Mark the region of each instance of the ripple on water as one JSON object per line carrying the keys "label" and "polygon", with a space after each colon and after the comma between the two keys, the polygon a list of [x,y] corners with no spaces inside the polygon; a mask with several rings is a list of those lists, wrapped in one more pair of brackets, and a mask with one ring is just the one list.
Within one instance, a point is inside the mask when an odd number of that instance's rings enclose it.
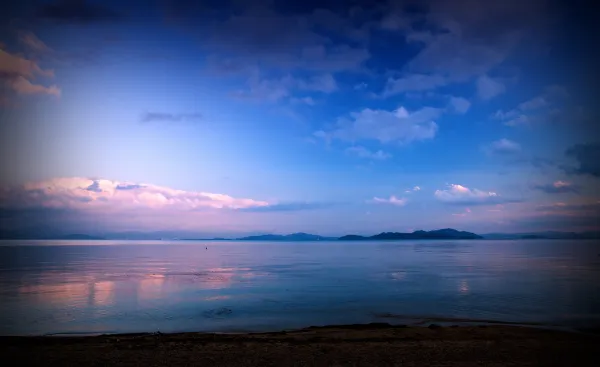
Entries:
{"label": "ripple on water", "polygon": [[203,316],[207,318],[213,319],[217,319],[224,318],[232,314],[232,310],[228,308],[222,307],[223,308],[211,309],[204,312],[203,311]]}

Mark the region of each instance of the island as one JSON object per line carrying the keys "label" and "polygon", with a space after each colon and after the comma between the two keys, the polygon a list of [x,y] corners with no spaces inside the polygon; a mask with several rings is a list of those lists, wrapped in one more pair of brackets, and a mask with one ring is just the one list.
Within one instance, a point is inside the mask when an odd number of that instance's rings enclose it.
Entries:
{"label": "island", "polygon": [[347,235],[339,238],[338,240],[345,241],[376,240],[406,240],[429,239],[442,239],[447,240],[454,239],[452,240],[461,239],[483,239],[483,237],[473,233],[464,231],[460,231],[453,229],[448,228],[444,229],[429,231],[418,230],[411,233],[385,232],[372,236]]}
{"label": "island", "polygon": [[300,232],[286,235],[279,235],[271,234],[243,237],[235,240],[242,241],[326,241],[335,240],[338,238],[332,237],[326,237],[305,233]]}

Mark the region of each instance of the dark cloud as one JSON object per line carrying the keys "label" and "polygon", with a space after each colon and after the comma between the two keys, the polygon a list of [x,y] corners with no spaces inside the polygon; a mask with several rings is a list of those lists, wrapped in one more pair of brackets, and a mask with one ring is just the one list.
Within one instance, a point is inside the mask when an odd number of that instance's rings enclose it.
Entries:
{"label": "dark cloud", "polygon": [[584,144],[577,144],[568,149],[565,153],[568,157],[574,158],[578,162],[578,167],[564,167],[564,170],[568,173],[582,175],[590,175],[596,177],[600,177],[600,143],[588,143]]}
{"label": "dark cloud", "polygon": [[141,115],[140,121],[145,123],[150,122],[188,122],[201,120],[203,117],[200,113],[183,113],[175,114],[171,113],[153,112],[147,112]]}
{"label": "dark cloud", "polygon": [[37,17],[67,23],[93,23],[119,20],[123,15],[109,8],[99,4],[94,4],[89,1],[81,0],[59,0],[52,4],[46,4],[39,7],[36,12]]}
{"label": "dark cloud", "polygon": [[578,186],[565,182],[558,181],[552,184],[533,185],[533,189],[541,191],[550,194],[575,193],[579,193],[580,190]]}
{"label": "dark cloud", "polygon": [[102,192],[102,190],[99,185],[99,182],[97,181],[95,181],[85,189],[88,191],[97,192]]}
{"label": "dark cloud", "polygon": [[583,204],[572,204],[558,203],[550,205],[541,205],[536,208],[536,211],[558,213],[565,214],[569,213],[590,214],[600,215],[600,200],[599,202]]}
{"label": "dark cloud", "polygon": [[456,206],[486,206],[502,204],[520,203],[525,200],[518,198],[494,197],[487,197],[489,198],[481,199],[474,198],[470,199],[465,199],[454,201],[445,201],[444,204]]}
{"label": "dark cloud", "polygon": [[278,1],[266,1],[246,2],[242,1],[198,2],[169,1],[162,8],[166,17],[199,39],[199,44],[209,55],[209,70],[227,73],[245,71],[251,66],[269,67],[279,69],[296,69],[331,72],[359,69],[370,56],[365,44],[369,34],[366,19],[358,19],[365,16],[359,2],[350,3],[337,1],[313,3]]}
{"label": "dark cloud", "polygon": [[116,186],[116,190],[132,190],[144,188],[144,186],[143,185],[135,184],[120,184]]}
{"label": "dark cloud", "polygon": [[543,228],[553,228],[556,230],[561,230],[565,229],[572,230],[587,230],[591,229],[598,230],[600,221],[600,201],[594,203],[576,204],[556,203],[552,205],[542,205],[537,207],[536,210],[541,215],[532,218],[520,220],[521,224],[537,225]]}

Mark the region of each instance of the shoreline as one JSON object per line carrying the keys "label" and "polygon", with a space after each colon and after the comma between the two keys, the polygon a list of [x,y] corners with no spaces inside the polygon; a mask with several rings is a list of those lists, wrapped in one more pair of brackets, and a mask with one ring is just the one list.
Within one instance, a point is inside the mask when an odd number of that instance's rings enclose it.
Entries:
{"label": "shoreline", "polygon": [[565,332],[569,333],[600,334],[600,325],[596,325],[585,328],[556,324],[537,322],[502,321],[498,320],[458,317],[404,315],[389,313],[376,313],[376,317],[383,320],[402,320],[398,322],[375,321],[367,323],[312,325],[306,327],[251,330],[186,330],[162,332],[158,330],[154,331],[131,331],[120,332],[104,331],[82,332],[69,331],[40,334],[28,334],[0,335],[0,338],[22,338],[63,337],[83,338],[87,337],[112,336],[129,336],[191,334],[241,335],[251,335],[296,332],[307,329],[317,329],[340,328],[347,329],[382,328],[397,328],[414,327],[419,328],[436,327],[488,327],[492,326],[511,327],[518,327]]}
{"label": "shoreline", "polygon": [[445,366],[506,365],[566,365],[591,366],[600,364],[600,353],[596,352],[600,336],[599,332],[587,334],[516,325],[459,325],[443,326],[433,323],[426,326],[393,325],[384,323],[316,326],[296,330],[254,333],[204,333],[200,332],[107,334],[92,336],[12,336],[0,337],[0,351],[11,360],[33,366],[64,365],[103,365],[132,364],[154,366],[171,366],[197,364],[233,366],[288,365],[327,365],[382,366],[395,365],[424,366],[441,363]]}

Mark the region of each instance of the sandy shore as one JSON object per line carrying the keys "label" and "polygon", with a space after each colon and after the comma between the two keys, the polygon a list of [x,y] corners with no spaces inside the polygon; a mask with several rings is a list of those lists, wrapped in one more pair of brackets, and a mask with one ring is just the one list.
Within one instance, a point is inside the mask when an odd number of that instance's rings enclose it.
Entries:
{"label": "sandy shore", "polygon": [[586,334],[513,326],[439,326],[419,327],[393,326],[386,324],[357,325],[316,327],[287,332],[248,334],[218,334],[196,333],[162,334],[132,334],[77,337],[1,337],[0,349],[3,359],[15,361],[20,365],[39,366],[105,366],[109,365],[142,366],[333,366],[584,366],[600,366],[600,335]]}

